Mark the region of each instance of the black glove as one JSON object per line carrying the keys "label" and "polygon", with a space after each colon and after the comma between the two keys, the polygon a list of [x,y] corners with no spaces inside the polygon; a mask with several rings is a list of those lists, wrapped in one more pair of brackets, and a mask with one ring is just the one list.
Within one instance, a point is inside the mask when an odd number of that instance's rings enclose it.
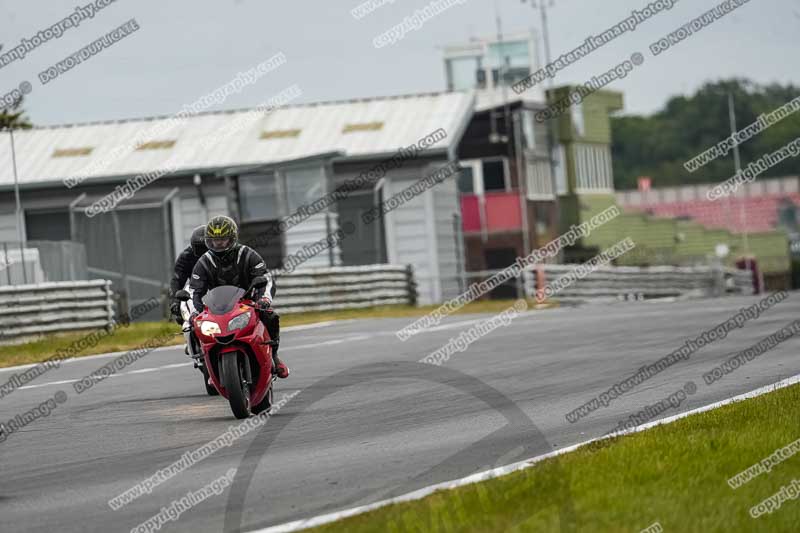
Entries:
{"label": "black glove", "polygon": [[180,302],[174,299],[170,305],[170,311],[175,320],[178,325],[182,325],[183,321],[182,315],[180,309]]}
{"label": "black glove", "polygon": [[271,302],[261,299],[257,301],[256,301],[254,305],[256,309],[262,312],[267,312],[271,307]]}

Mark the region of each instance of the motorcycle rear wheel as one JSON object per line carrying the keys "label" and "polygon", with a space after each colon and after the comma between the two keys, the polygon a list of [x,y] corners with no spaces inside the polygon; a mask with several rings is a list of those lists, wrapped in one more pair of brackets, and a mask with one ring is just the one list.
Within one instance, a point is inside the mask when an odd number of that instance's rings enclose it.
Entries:
{"label": "motorcycle rear wheel", "polygon": [[201,371],[203,376],[205,389],[208,396],[218,396],[219,393],[213,384],[209,384],[209,375],[207,370],[202,366]]}

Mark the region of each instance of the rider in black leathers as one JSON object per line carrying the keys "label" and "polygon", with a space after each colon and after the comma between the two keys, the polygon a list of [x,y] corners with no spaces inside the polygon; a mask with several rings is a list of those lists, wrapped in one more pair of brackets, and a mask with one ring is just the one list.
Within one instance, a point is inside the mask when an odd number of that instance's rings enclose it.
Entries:
{"label": "rider in black leathers", "polygon": [[206,226],[205,240],[208,251],[197,262],[193,270],[190,281],[190,287],[193,291],[193,303],[196,310],[203,310],[202,298],[209,290],[219,286],[232,285],[247,290],[255,277],[264,276],[268,281],[267,287],[253,290],[253,299],[256,303],[260,318],[265,325],[272,341],[272,353],[278,378],[287,378],[290,371],[277,355],[280,339],[279,315],[272,309],[271,304],[275,294],[275,286],[264,261],[255,250],[238,242],[238,228],[231,218],[224,216],[218,216],[211,219]]}
{"label": "rider in black leathers", "polygon": [[190,245],[185,248],[179,255],[176,260],[174,268],[174,272],[170,282],[170,309],[171,313],[178,324],[183,324],[183,319],[181,315],[180,308],[181,303],[175,296],[177,292],[183,289],[193,270],[195,265],[202,255],[206,253],[208,250],[205,244],[205,234],[206,228],[204,224],[195,228],[192,233],[190,240]]}

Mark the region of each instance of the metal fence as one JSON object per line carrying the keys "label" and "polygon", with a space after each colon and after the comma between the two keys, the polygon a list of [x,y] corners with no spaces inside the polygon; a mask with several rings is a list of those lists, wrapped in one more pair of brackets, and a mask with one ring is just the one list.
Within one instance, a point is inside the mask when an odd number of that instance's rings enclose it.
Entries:
{"label": "metal fence", "polygon": [[[109,211],[92,217],[86,216],[86,212],[97,198],[81,194],[70,205],[70,225],[72,240],[85,244],[90,277],[112,280],[114,291],[120,295],[120,311],[124,312],[152,298],[162,298],[168,287],[175,259],[172,252],[173,248],[169,204],[179,191],[176,187],[165,193],[162,189],[144,190]],[[146,320],[158,320],[164,314],[159,310],[153,310],[147,315]]]}
{"label": "metal fence", "polygon": [[299,269],[293,273],[276,276],[277,293],[276,306],[280,313],[289,313],[349,309],[398,304],[415,305],[417,297],[416,285],[411,267],[407,266],[381,265],[334,267]]}
{"label": "metal fence", "polygon": [[88,280],[86,253],[85,247],[80,243],[69,241],[28,241],[23,243],[17,242],[0,242],[0,286],[7,285],[30,284],[48,282]]}
{"label": "metal fence", "polygon": [[9,342],[48,333],[57,333],[85,329],[98,329],[110,327],[114,318],[114,300],[110,281],[104,280],[69,282],[49,282],[34,284],[0,287],[0,342]]}

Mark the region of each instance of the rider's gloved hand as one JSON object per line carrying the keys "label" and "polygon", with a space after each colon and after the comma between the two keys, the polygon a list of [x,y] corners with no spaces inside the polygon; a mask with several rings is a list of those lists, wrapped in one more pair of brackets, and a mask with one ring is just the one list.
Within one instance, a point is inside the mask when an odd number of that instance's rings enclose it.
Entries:
{"label": "rider's gloved hand", "polygon": [[262,299],[257,301],[254,305],[256,309],[262,312],[265,312],[271,309],[271,304],[270,300]]}
{"label": "rider's gloved hand", "polygon": [[180,302],[174,299],[170,305],[170,311],[175,320],[179,325],[183,323],[182,315],[180,309]]}
{"label": "rider's gloved hand", "polygon": [[199,315],[200,313],[196,311],[193,311],[189,319],[189,323],[193,325],[194,325],[196,319]]}

